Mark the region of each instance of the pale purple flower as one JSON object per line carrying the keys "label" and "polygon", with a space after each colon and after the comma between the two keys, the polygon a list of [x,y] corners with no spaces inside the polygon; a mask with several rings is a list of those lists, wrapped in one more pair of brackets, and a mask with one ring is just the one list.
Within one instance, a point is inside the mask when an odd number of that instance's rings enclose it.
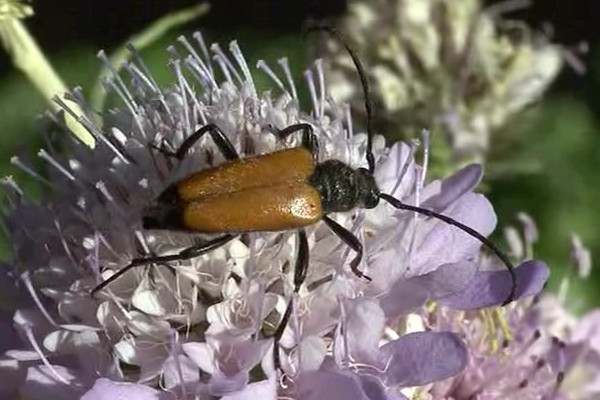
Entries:
{"label": "pale purple flower", "polygon": [[[428,398],[444,400],[490,400],[513,399],[536,400],[588,400],[597,399],[600,393],[600,312],[595,309],[580,319],[576,318],[556,296],[550,293],[543,293],[531,299],[524,299],[503,309],[487,310],[463,313],[441,305],[425,317],[431,329],[454,329],[467,342],[469,358],[467,366],[460,374],[443,382],[437,382],[426,390]],[[534,221],[521,215],[518,220],[523,224],[522,247],[530,247],[538,236],[530,233],[536,230]],[[587,249],[578,241],[572,241],[573,251],[586,253]]]}
{"label": "pale purple flower", "polygon": [[[350,0],[348,4],[349,12],[340,22],[340,29],[355,46],[359,55],[369,67],[368,73],[374,88],[373,95],[376,103],[384,112],[379,113],[383,124],[394,127],[396,133],[414,138],[425,127],[432,130],[438,140],[445,136],[450,151],[456,157],[481,159],[489,151],[493,133],[504,126],[520,112],[540,98],[561,70],[564,50],[558,45],[550,42],[543,34],[530,29],[523,21],[517,21],[519,34],[504,25],[514,26],[515,21],[506,24],[503,18],[512,18],[509,12],[528,3],[520,1],[498,1],[491,5],[481,0]],[[325,58],[331,65],[331,91],[334,96],[351,102],[354,111],[363,112],[361,89],[354,84],[355,71],[343,47],[331,40],[323,46]]]}
{"label": "pale purple flower", "polygon": [[167,399],[167,397],[159,391],[144,385],[122,382],[114,382],[104,378],[100,378],[95,383],[91,390],[81,397],[81,400],[107,400],[124,399],[147,400],[158,400],[162,398]]}
{"label": "pale purple flower", "polygon": [[[531,309],[530,305],[521,304],[503,315],[498,311],[461,313],[442,307],[432,317],[436,322],[435,329],[462,329],[465,340],[468,344],[469,363],[462,373],[445,382],[434,384],[430,392],[434,399],[450,399],[454,400],[469,399],[485,400],[516,399],[544,399],[555,394],[563,378],[564,365],[567,355],[564,343],[557,338],[536,329],[536,324],[523,323]],[[504,329],[497,318],[506,318],[509,327]]]}
{"label": "pale purple flower", "polygon": [[[466,349],[457,336],[449,332],[428,332],[407,334],[396,340],[392,340],[380,346],[386,319],[383,311],[374,299],[358,298],[343,302],[341,309],[343,315],[342,322],[337,328],[333,338],[333,353],[317,363],[312,362],[314,358],[319,357],[319,345],[314,339],[300,344],[293,355],[299,361],[294,364],[299,370],[296,374],[287,376],[280,394],[283,398],[347,400],[404,399],[405,397],[392,388],[422,385],[457,374],[466,364]],[[263,390],[273,384],[269,379],[254,386],[249,386],[241,393],[226,398],[230,400],[252,399],[259,387]]]}
{"label": "pale purple flower", "polygon": [[584,279],[589,277],[592,268],[591,255],[590,251],[583,245],[581,240],[578,235],[573,233],[571,236],[571,261],[576,272],[579,277]]}
{"label": "pale purple flower", "polygon": [[[12,266],[3,266],[3,274],[27,296],[14,302],[14,332],[6,334],[11,343],[0,362],[1,375],[15,377],[7,393],[23,393],[32,399],[53,398],[97,400],[116,397],[169,398],[275,399],[277,392],[299,398],[345,398],[359,386],[355,399],[399,399],[401,387],[426,384],[457,374],[466,363],[464,343],[451,332],[410,333],[395,326],[397,321],[431,300],[451,299],[460,292],[472,294],[459,305],[468,308],[500,304],[508,294],[506,282],[475,286],[480,296],[474,295],[468,282],[478,282],[480,243],[452,226],[381,205],[370,211],[358,210],[333,217],[357,235],[366,249],[360,269],[374,280],[370,283],[357,278],[347,267],[354,254],[322,223],[306,228],[311,256],[308,276],[299,293],[293,293],[293,271],[298,245],[294,232],[251,233],[201,257],[164,266],[134,268],[92,298],[91,289],[138,256],[172,254],[202,239],[207,235],[142,230],[141,215],[147,203],[171,183],[196,170],[220,164],[225,161],[210,138],[202,139],[182,162],[174,162],[154,147],[176,148],[189,135],[208,123],[216,123],[243,157],[299,145],[298,138],[278,142],[273,131],[302,121],[313,125],[320,142],[320,159],[336,158],[356,167],[365,165],[366,134],[355,134],[347,106],[339,106],[327,95],[321,62],[305,73],[313,108],[302,112],[286,59],[279,60],[281,78],[262,61],[257,65],[274,83],[273,91],[258,93],[249,67],[236,42],[230,44],[230,57],[216,44],[208,50],[198,33],[194,45],[184,38],[170,50],[174,84],[160,88],[135,51],[122,76],[114,74],[104,82],[108,90],[122,101],[122,105],[104,113],[102,127],[93,124],[95,115],[77,88],[70,96],[87,114],[80,121],[97,140],[94,150],[72,139],[60,115],[49,115],[63,136],[65,151],[59,153],[50,146],[38,153],[48,166],[48,178],[41,177],[20,157],[12,162],[48,187],[48,195],[40,204],[28,200],[13,180],[3,180],[11,193],[6,221],[13,249]],[[396,144],[388,149],[381,135],[375,137],[373,150],[377,160],[375,177],[382,190],[408,203],[419,204],[459,220],[487,236],[497,221],[489,200],[473,191],[483,174],[479,166],[468,166],[449,178],[425,184],[426,156],[422,166],[415,162],[415,145]],[[273,368],[273,334],[291,298],[294,310],[280,344],[282,372]],[[71,112],[68,104],[61,104],[67,114]],[[14,344],[17,332],[23,344]]]}

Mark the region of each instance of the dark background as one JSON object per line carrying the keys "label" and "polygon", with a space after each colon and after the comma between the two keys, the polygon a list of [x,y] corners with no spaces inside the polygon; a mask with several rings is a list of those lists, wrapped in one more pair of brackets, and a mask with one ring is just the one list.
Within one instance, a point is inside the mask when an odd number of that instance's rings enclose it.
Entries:
{"label": "dark background", "polygon": [[[27,19],[26,24],[40,44],[41,48],[51,56],[65,49],[83,45],[96,49],[113,49],[129,37],[165,14],[198,3],[190,0],[121,0],[91,1],[55,0],[55,1],[34,1],[35,17]],[[209,30],[217,42],[222,38],[229,40],[237,32],[250,30],[256,34],[267,38],[274,35],[300,35],[307,21],[316,20],[326,20],[344,14],[347,0],[264,0],[260,1],[240,0],[212,0],[210,14],[191,24],[200,29]],[[594,60],[600,35],[597,8],[592,0],[543,0],[533,2],[528,8],[508,14],[510,18],[525,20],[534,30],[545,31],[550,27],[554,41],[574,48],[582,42],[589,43],[590,52],[584,60]],[[597,90],[572,71],[564,72],[553,87],[553,91],[567,91],[586,98],[590,106],[600,115],[600,105]],[[0,52],[0,78],[12,69],[6,53]],[[493,4],[499,1],[483,0],[487,4]]]}
{"label": "dark background", "polygon": [[[80,1],[57,0],[33,2],[36,16],[27,20],[27,24],[44,49],[51,53],[79,43],[92,43],[98,48],[110,48],[166,13],[197,3],[189,0],[160,1],[156,0]],[[346,8],[346,0],[291,0],[287,1],[273,0],[253,1],[245,0],[216,0],[211,2],[210,16],[201,20],[202,27],[218,31],[234,31],[243,28],[262,31],[266,35],[289,34],[300,33],[303,25],[309,19],[324,19],[343,14]],[[524,10],[509,15],[528,21],[534,28],[540,29],[546,24],[551,24],[557,43],[574,44],[600,36],[600,26],[597,13],[593,12],[592,0],[544,0],[536,2]],[[8,67],[6,56],[1,56],[1,72],[5,72]],[[485,1],[490,4],[497,1]]]}

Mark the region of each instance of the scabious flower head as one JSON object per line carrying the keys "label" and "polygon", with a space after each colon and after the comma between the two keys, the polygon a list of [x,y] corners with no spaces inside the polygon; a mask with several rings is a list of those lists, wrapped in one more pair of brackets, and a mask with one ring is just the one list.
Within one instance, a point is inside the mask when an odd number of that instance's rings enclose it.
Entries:
{"label": "scabious flower head", "polygon": [[[409,137],[419,133],[424,126],[432,129],[437,136],[445,135],[454,156],[479,159],[487,152],[493,131],[505,125],[509,119],[539,97],[554,79],[562,66],[561,48],[534,34],[523,23],[501,20],[498,14],[503,4],[499,3],[495,8],[483,9],[480,0],[384,0],[366,1],[356,0],[349,3],[349,14],[342,22],[342,31],[347,35],[369,67],[369,77],[373,83],[375,100],[386,112],[380,112],[385,123]],[[326,58],[331,64],[331,91],[334,96],[351,101],[359,111],[362,103],[360,89],[353,84],[355,72],[343,48],[332,41],[325,46]]]}
{"label": "scabious flower head", "polygon": [[[13,251],[12,264],[2,265],[2,283],[15,293],[11,305],[13,330],[8,330],[0,372],[15,376],[2,390],[34,399],[82,397],[87,400],[126,397],[146,399],[167,395],[179,398],[275,399],[276,395],[305,399],[400,399],[399,388],[430,383],[457,374],[466,364],[465,346],[455,334],[446,331],[410,333],[395,323],[430,300],[453,300],[472,309],[501,303],[511,288],[504,272],[498,285],[491,284],[478,268],[479,241],[442,222],[398,211],[383,203],[373,210],[357,210],[331,217],[357,235],[365,251],[359,268],[374,280],[369,283],[354,276],[348,266],[354,255],[322,222],[306,228],[310,253],[308,276],[297,294],[293,282],[298,245],[294,231],[248,233],[203,256],[166,265],[135,267],[92,298],[91,289],[140,256],[173,254],[210,237],[202,234],[142,229],[142,216],[146,205],[172,183],[194,171],[222,164],[225,160],[209,136],[199,141],[180,162],[166,156],[201,126],[216,123],[243,158],[300,145],[298,136],[278,141],[276,131],[299,122],[312,124],[319,141],[319,161],[335,158],[355,167],[365,166],[366,135],[354,132],[348,107],[338,105],[327,95],[321,61],[305,73],[313,108],[303,111],[285,58],[278,61],[282,72],[278,75],[262,60],[256,66],[273,81],[273,91],[258,92],[251,71],[236,41],[231,43],[229,56],[216,44],[208,48],[198,33],[193,44],[183,37],[170,50],[174,83],[161,88],[135,51],[122,76],[115,73],[104,82],[107,89],[121,99],[123,105],[103,113],[101,127],[92,122],[96,116],[77,88],[68,97],[86,113],[79,121],[96,138],[94,150],[65,134],[62,152],[50,145],[37,155],[47,164],[47,177],[39,176],[24,158],[14,157],[12,162],[48,188],[47,197],[39,203],[28,200],[14,180],[5,177],[3,184],[10,192],[5,220]],[[497,222],[490,202],[472,191],[481,178],[482,168],[472,164],[444,180],[424,184],[426,166],[415,162],[415,145],[395,144],[389,149],[379,135],[372,146],[376,159],[375,177],[381,190],[407,202],[442,212],[487,235]],[[292,315],[280,341],[281,370],[274,369],[272,336],[290,302]],[[61,134],[69,131],[60,114],[48,114]],[[521,287],[520,296],[539,289],[542,280]],[[519,270],[546,268],[536,262],[520,266]],[[488,283],[487,287],[468,286],[481,280]],[[68,104],[61,102],[65,114],[72,112]],[[2,315],[4,327],[9,325],[7,313]]]}
{"label": "scabious flower head", "polygon": [[[600,394],[600,357],[598,342],[600,327],[600,314],[596,309],[578,319],[561,298],[549,292],[544,292],[533,298],[525,299],[502,309],[461,312],[440,306],[425,316],[431,329],[452,329],[461,334],[468,346],[469,360],[466,369],[456,376],[445,381],[435,383],[422,391],[420,398],[452,400],[468,399],[479,400],[513,399],[548,400],[589,400],[598,398]],[[513,244],[513,255],[524,256],[523,249],[531,250],[536,237],[530,234],[537,229],[531,219],[524,214],[520,214],[519,218],[523,224],[523,234],[513,228],[507,229],[509,243]],[[573,268],[577,270],[584,269],[590,264],[589,254],[578,238],[572,241],[573,255]]]}

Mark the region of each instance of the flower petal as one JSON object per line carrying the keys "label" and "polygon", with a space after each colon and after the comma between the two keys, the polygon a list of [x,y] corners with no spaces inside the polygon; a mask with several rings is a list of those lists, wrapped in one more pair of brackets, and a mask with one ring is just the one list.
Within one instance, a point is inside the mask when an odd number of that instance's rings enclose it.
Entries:
{"label": "flower petal", "polygon": [[467,360],[467,350],[462,341],[454,334],[450,332],[419,332],[408,334],[397,340],[387,343],[379,349],[379,361],[386,366],[385,375],[387,385],[398,385],[406,387],[423,385],[451,377],[457,374],[465,367]]}
{"label": "flower petal", "polygon": [[[453,308],[467,310],[496,306],[502,304],[507,298],[510,292],[512,285],[511,276],[507,270],[499,271],[482,271],[478,272],[465,289],[454,295],[441,299],[439,303]],[[549,275],[549,270],[546,264],[538,260],[530,260],[519,265],[515,270],[517,281],[517,287],[515,299],[535,295],[541,291]]]}
{"label": "flower petal", "polygon": [[[353,357],[364,361],[372,359],[374,353],[378,348],[385,321],[384,313],[377,301],[371,299],[360,298],[344,301],[343,324],[343,335],[336,335],[336,342],[339,344],[335,346],[337,360],[344,359],[349,355],[341,353],[347,348]],[[342,341],[346,345],[341,345]]]}
{"label": "flower petal", "polygon": [[182,354],[175,356],[171,356],[162,364],[163,371],[164,387],[167,389],[172,389],[180,385],[185,385],[189,383],[199,382],[200,377],[198,368],[194,362],[188,357]]}
{"label": "flower petal", "polygon": [[182,349],[193,362],[202,370],[210,374],[214,374],[216,370],[216,361],[214,357],[214,350],[207,343],[201,342],[190,342],[182,344]]}
{"label": "flower petal", "polygon": [[300,371],[318,370],[325,358],[327,350],[327,345],[322,337],[316,336],[309,336],[302,339],[297,348],[292,354],[292,358]]}
{"label": "flower petal", "polygon": [[221,398],[221,400],[276,400],[277,396],[276,385],[274,380],[265,380],[253,383],[248,385],[242,390],[233,394],[226,395]]}
{"label": "flower petal", "polygon": [[239,373],[224,375],[220,373],[213,374],[209,381],[209,394],[216,396],[221,396],[242,390],[247,384],[249,380],[249,374],[248,370],[241,370]]}
{"label": "flower petal", "polygon": [[428,274],[414,278],[415,281],[428,288],[431,298],[438,299],[451,295],[464,289],[474,277],[477,271],[477,263],[465,261],[461,262],[448,264],[443,265],[436,270]]}
{"label": "flower petal", "polygon": [[409,280],[398,280],[388,292],[380,300],[380,305],[384,312],[386,318],[393,319],[413,312],[426,303],[429,298],[429,290],[417,277]]}
{"label": "flower petal", "polygon": [[[432,271],[441,265],[473,259],[478,250],[481,246],[481,242],[455,226],[442,221],[430,219],[431,220],[423,220],[423,224],[431,228],[427,231],[417,229],[417,235],[421,244],[413,259],[415,267],[412,271],[418,276]],[[482,195],[473,193],[468,193],[450,206],[443,214],[470,227],[485,236],[489,235],[493,230],[497,222],[495,213],[489,200]]]}
{"label": "flower petal", "polygon": [[366,375],[360,375],[359,377],[361,384],[362,388],[366,395],[369,400],[408,400],[406,397],[392,389],[388,389],[384,387],[378,379],[372,376]]}
{"label": "flower petal", "polygon": [[474,263],[466,261],[463,262],[446,264],[427,274],[419,276],[406,280],[398,280],[387,294],[380,299],[380,304],[387,318],[395,318],[413,312],[424,304],[429,298],[438,299],[451,295],[464,289],[474,277],[478,266]]}
{"label": "flower petal", "polygon": [[589,249],[585,246],[583,244],[579,236],[575,234],[571,234],[571,261],[576,268],[579,277],[583,279],[588,278],[591,272],[592,265],[591,254]]}
{"label": "flower petal", "polygon": [[298,398],[304,400],[320,400],[324,399],[331,400],[408,400],[404,396],[383,386],[380,380],[372,376],[322,370],[303,373],[298,376],[296,389],[298,396],[293,398]]}
{"label": "flower petal", "polygon": [[458,171],[453,175],[441,181],[440,193],[427,199],[422,204],[423,207],[434,211],[441,212],[463,195],[477,186],[481,180],[483,173],[483,169],[481,165],[477,164],[470,164]]}
{"label": "flower petal", "polygon": [[397,142],[392,145],[387,156],[382,162],[378,164],[375,173],[375,179],[381,191],[389,194],[395,197],[402,198],[414,187],[414,168],[407,168],[404,176],[398,183],[399,174],[407,162],[413,165],[412,155],[410,161],[408,158],[410,154],[410,147],[403,142]]}
{"label": "flower petal", "polygon": [[48,399],[65,400],[75,400],[80,398],[83,386],[72,371],[62,366],[52,364],[52,368],[45,365],[35,366],[28,368],[27,373],[26,380],[21,389],[20,394],[22,398],[44,400]]}
{"label": "flower petal", "polygon": [[359,381],[355,376],[329,371],[311,371],[299,375],[296,382],[297,386],[298,398],[305,400],[370,400],[364,392]]}
{"label": "flower petal", "polygon": [[128,400],[132,399],[139,400],[153,400],[160,399],[160,392],[148,386],[125,382],[115,382],[105,378],[100,378],[95,383],[93,387],[81,397],[81,400]]}
{"label": "flower petal", "polygon": [[593,350],[600,354],[600,310],[596,309],[583,316],[583,317],[572,331],[570,340],[574,343],[585,343]]}

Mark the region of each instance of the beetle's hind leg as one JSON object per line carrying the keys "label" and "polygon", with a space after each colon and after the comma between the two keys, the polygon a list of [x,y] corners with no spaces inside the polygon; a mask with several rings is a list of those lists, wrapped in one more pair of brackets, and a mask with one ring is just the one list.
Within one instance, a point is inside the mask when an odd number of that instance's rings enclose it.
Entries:
{"label": "beetle's hind leg", "polygon": [[317,137],[314,133],[313,128],[310,124],[306,123],[299,123],[297,124],[291,125],[277,132],[277,133],[281,139],[285,139],[291,134],[302,130],[302,146],[306,148],[310,151],[315,159],[318,155],[319,150]]}
{"label": "beetle's hind leg", "polygon": [[332,219],[327,216],[324,216],[323,219],[329,228],[347,245],[353,250],[357,253],[351,262],[350,267],[352,271],[357,277],[366,279],[371,282],[371,278],[363,274],[358,268],[363,255],[363,247],[361,243],[357,237],[351,232],[342,226]]}
{"label": "beetle's hind leg", "polygon": [[[294,273],[294,288],[293,293],[297,294],[305,280],[307,275],[309,260],[309,251],[308,242],[305,230],[302,229],[298,231],[299,245],[298,253]],[[288,303],[282,319],[275,332],[273,335],[274,344],[273,349],[273,355],[274,365],[276,369],[280,369],[281,365],[279,355],[279,342],[290,319],[293,305],[293,297],[288,302]]]}
{"label": "beetle's hind leg", "polygon": [[207,133],[211,136],[220,151],[228,161],[239,159],[239,155],[227,136],[220,130],[216,124],[212,123],[202,127],[185,139],[176,152],[171,152],[161,148],[154,147],[166,156],[179,159],[180,160],[184,158],[192,147],[197,142]]}
{"label": "beetle's hind leg", "polygon": [[92,289],[91,294],[93,296],[98,292],[120,277],[128,271],[136,267],[151,264],[163,264],[169,262],[188,260],[200,256],[224,245],[235,238],[238,235],[226,234],[206,242],[189,247],[176,254],[161,256],[155,256],[136,258],[132,260],[129,264],[121,269],[104,281]]}

